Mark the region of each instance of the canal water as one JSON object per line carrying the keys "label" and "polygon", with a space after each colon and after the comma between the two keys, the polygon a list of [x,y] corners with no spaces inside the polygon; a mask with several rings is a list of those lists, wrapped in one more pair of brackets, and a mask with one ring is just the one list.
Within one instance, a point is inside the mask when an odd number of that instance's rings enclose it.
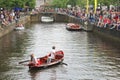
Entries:
{"label": "canal water", "polygon": [[[26,29],[22,31],[12,31],[10,34],[6,35],[0,39],[0,80],[120,80],[120,47],[118,42],[117,45],[101,38],[95,34],[91,32],[80,31],[74,32],[66,30],[65,25],[66,27],[66,23],[51,23],[47,24],[39,23],[29,23],[25,25]],[[65,58],[63,62],[67,64],[68,65],[61,64],[50,68],[42,69],[44,70],[29,71],[28,67],[23,65],[18,64],[18,62],[30,59],[30,54],[34,53],[37,57],[43,56],[50,52],[53,45],[56,46],[56,50],[63,50],[65,54]]]}

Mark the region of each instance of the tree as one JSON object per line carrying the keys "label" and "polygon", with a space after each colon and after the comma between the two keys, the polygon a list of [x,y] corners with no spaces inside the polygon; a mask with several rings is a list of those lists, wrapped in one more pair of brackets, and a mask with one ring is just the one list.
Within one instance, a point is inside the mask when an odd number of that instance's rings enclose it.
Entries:
{"label": "tree", "polygon": [[76,0],[69,0],[67,4],[71,5],[72,6],[76,6],[77,2]]}
{"label": "tree", "polygon": [[59,7],[63,8],[67,6],[67,2],[70,0],[54,0],[50,3],[55,7]]}
{"label": "tree", "polygon": [[[85,7],[86,5],[87,0],[53,0],[53,2],[51,4],[57,7],[66,7],[68,4],[74,6],[78,5],[82,7]],[[98,0],[98,4],[100,4],[108,6],[112,4],[112,5],[116,5],[116,4],[120,5],[120,3],[116,3],[120,0],[114,1],[116,0]],[[94,5],[94,0],[89,0],[89,4]]]}
{"label": "tree", "polygon": [[30,8],[34,8],[35,6],[36,0],[0,0],[0,7],[8,8],[12,8],[16,7],[25,8],[23,7],[27,5],[25,4],[28,4]]}

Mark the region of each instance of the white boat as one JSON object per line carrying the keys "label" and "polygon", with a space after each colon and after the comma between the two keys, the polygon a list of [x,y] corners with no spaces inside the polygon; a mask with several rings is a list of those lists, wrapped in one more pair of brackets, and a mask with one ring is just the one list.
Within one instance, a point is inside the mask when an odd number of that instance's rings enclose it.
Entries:
{"label": "white boat", "polygon": [[53,22],[54,20],[54,18],[52,17],[46,16],[42,16],[41,18],[41,22]]}
{"label": "white boat", "polygon": [[18,24],[20,25],[16,26],[15,30],[21,30],[25,29],[23,25],[22,24]]}

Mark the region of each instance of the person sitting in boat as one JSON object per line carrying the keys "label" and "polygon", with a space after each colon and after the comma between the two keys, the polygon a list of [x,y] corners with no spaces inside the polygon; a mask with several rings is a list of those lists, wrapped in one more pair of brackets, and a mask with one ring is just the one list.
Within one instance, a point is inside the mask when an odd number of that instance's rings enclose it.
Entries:
{"label": "person sitting in boat", "polygon": [[23,27],[23,24],[19,24],[19,27]]}
{"label": "person sitting in boat", "polygon": [[31,63],[36,64],[38,64],[38,60],[37,59],[34,55],[35,54],[31,54]]}
{"label": "person sitting in boat", "polygon": [[55,51],[56,53],[55,49],[55,45],[54,47],[53,45],[52,50],[48,56],[47,63],[49,63],[53,60],[55,59]]}

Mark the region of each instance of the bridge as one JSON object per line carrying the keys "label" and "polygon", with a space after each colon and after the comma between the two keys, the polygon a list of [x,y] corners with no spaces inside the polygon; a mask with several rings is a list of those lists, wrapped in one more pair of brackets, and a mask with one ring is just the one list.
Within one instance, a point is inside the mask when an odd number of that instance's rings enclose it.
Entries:
{"label": "bridge", "polygon": [[[36,14],[31,14],[30,18],[32,22],[41,22],[41,17],[44,16],[48,16],[53,18],[54,20],[54,22],[61,22],[72,23],[76,23],[82,25],[83,29],[87,31],[92,31],[93,29],[93,27],[94,25],[90,23],[86,24],[85,23],[83,20],[74,16],[69,15],[65,13],[55,12],[40,12]],[[88,27],[88,25],[89,25],[89,26]]]}
{"label": "bridge", "polygon": [[32,14],[31,16],[31,20],[32,22],[36,21],[40,21],[41,23],[41,17],[44,16],[48,16],[54,18],[54,21],[57,22],[68,22],[69,17],[65,14],[63,13],[49,12],[40,12],[37,14]]}

